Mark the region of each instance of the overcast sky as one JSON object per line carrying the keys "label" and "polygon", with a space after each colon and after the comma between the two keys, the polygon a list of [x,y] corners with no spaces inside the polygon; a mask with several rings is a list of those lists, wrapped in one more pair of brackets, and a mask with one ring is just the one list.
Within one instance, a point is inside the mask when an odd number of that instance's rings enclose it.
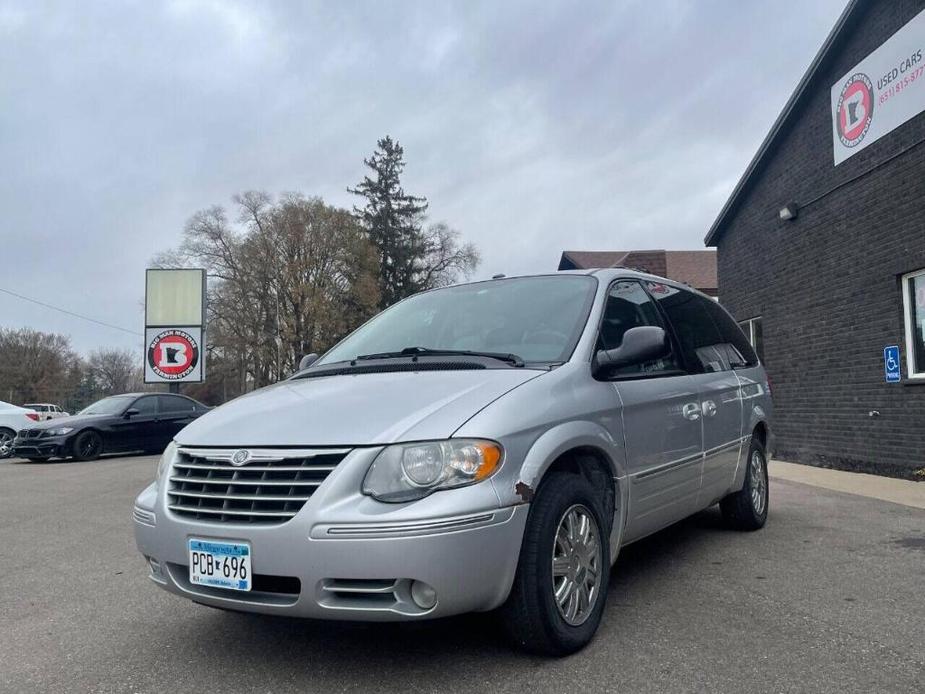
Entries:
{"label": "overcast sky", "polygon": [[[355,202],[344,190],[365,175],[362,161],[385,133],[402,142],[406,156],[405,189],[429,199],[431,221],[445,221],[476,243],[485,258],[478,276],[555,270],[562,249],[701,248],[705,233],[845,4],[845,0],[618,2],[238,2],[223,0],[52,3],[0,2],[0,287],[141,332],[144,269],[153,255],[176,245],[189,215],[247,189],[303,192],[346,207]],[[0,293],[0,325],[66,333],[81,353],[103,345],[140,348],[142,338],[73,318]]]}

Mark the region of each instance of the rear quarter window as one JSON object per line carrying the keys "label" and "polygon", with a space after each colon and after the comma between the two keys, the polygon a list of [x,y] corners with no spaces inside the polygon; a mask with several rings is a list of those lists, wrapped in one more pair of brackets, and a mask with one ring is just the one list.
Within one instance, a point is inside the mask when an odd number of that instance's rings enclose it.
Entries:
{"label": "rear quarter window", "polygon": [[729,368],[722,345],[724,341],[715,322],[711,317],[710,301],[698,295],[671,285],[654,282],[647,282],[647,288],[666,315],[677,338],[689,369],[695,373],[708,373],[722,371]]}
{"label": "rear quarter window", "polygon": [[722,337],[727,357],[732,367],[751,366],[757,365],[759,361],[757,354],[748,339],[733,319],[717,302],[708,301],[708,310]]}

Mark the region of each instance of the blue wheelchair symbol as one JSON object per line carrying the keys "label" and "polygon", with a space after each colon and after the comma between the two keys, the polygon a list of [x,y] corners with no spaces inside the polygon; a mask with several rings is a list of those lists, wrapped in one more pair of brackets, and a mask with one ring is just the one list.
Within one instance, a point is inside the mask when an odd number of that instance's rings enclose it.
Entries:
{"label": "blue wheelchair symbol", "polygon": [[885,378],[886,382],[899,382],[901,379],[900,355],[898,345],[884,347],[884,360]]}

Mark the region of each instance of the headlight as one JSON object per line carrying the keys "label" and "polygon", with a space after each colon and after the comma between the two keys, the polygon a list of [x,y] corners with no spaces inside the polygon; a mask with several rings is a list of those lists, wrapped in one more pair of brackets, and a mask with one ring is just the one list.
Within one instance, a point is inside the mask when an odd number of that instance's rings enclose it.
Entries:
{"label": "headlight", "polygon": [[159,483],[162,477],[171,464],[177,450],[177,446],[175,442],[170,442],[164,451],[158,463],[156,470],[155,482]]}
{"label": "headlight", "polygon": [[47,436],[56,436],[67,435],[75,429],[72,427],[68,427],[60,427],[48,429],[46,431]]}
{"label": "headlight", "polygon": [[404,502],[423,498],[435,491],[465,486],[487,479],[500,468],[503,457],[503,448],[493,441],[465,439],[393,445],[381,451],[370,467],[363,482],[362,492],[384,502]]}

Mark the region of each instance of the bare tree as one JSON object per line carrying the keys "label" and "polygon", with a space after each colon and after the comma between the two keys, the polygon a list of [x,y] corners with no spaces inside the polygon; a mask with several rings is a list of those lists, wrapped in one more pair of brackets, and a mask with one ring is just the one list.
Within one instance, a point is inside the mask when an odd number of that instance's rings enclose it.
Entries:
{"label": "bare tree", "polygon": [[321,199],[286,193],[275,201],[268,194],[251,191],[234,197],[238,213],[234,224],[222,208],[214,207],[195,214],[186,226],[183,243],[177,250],[159,257],[156,262],[164,266],[198,265],[206,267],[210,278],[208,345],[211,363],[221,366],[223,377],[235,383],[234,393],[248,381],[257,387],[277,380],[295,369],[299,359],[307,352],[323,350],[374,312],[378,301],[378,265],[375,250],[362,228],[349,212],[326,205]]}
{"label": "bare tree", "polygon": [[66,336],[29,329],[12,330],[0,328],[0,398],[18,404],[25,402],[64,402],[80,381],[82,361],[70,348],[69,340]]}
{"label": "bare tree", "polygon": [[481,261],[480,253],[472,242],[459,244],[460,233],[450,228],[444,223],[437,223],[428,227],[422,234],[423,251],[421,252],[416,274],[416,284],[419,291],[448,285],[458,281],[461,277],[467,278],[476,270]]}
{"label": "bare tree", "polygon": [[141,357],[133,351],[116,349],[98,349],[89,354],[88,365],[92,373],[96,384],[103,395],[110,395],[129,391],[136,385],[138,364]]}

